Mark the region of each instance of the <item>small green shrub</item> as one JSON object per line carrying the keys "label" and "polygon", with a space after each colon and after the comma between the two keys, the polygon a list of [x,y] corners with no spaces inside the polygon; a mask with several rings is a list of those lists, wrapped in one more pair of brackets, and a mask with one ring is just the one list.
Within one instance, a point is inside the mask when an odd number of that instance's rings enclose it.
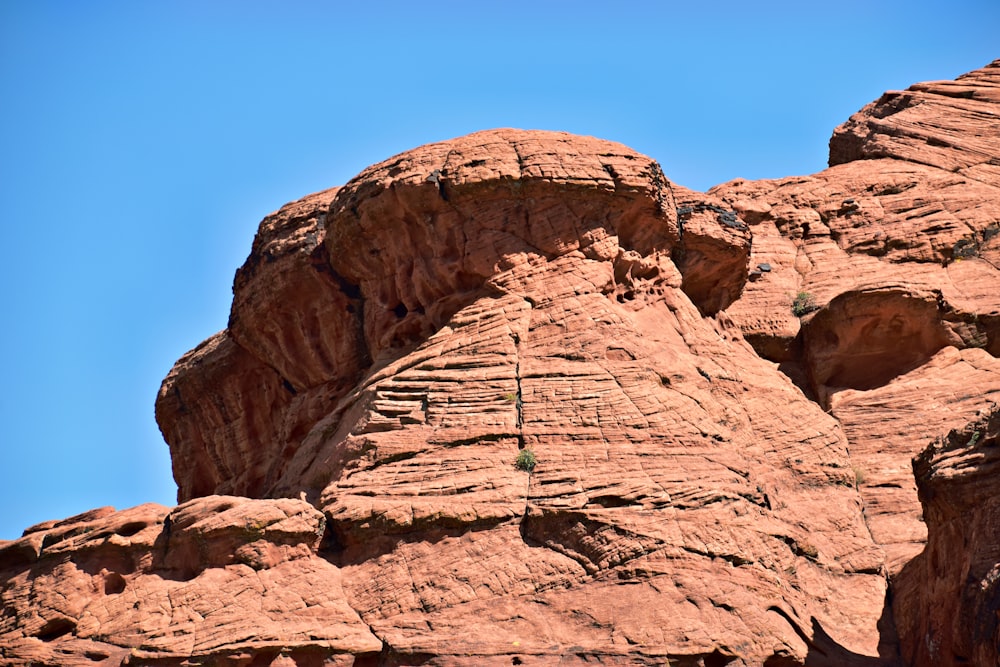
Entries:
{"label": "small green shrub", "polygon": [[793,300],[792,307],[792,313],[798,317],[803,316],[820,308],[815,303],[811,294],[807,292],[800,291]]}
{"label": "small green shrub", "polygon": [[537,463],[537,459],[535,454],[531,448],[525,448],[527,449],[520,450],[515,461],[515,467],[519,470],[530,472],[534,469]]}
{"label": "small green shrub", "polygon": [[518,399],[518,393],[507,393],[503,395],[503,399],[508,402],[515,403]]}

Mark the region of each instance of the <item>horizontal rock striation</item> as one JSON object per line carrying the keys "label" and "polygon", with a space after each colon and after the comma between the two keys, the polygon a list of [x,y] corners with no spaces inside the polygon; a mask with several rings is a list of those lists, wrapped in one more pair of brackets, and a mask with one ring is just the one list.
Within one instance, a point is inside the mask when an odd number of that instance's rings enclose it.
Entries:
{"label": "horizontal rock striation", "polygon": [[[752,266],[766,264],[770,270],[747,285],[740,298],[727,311],[759,354],[774,361],[808,394],[828,408],[844,429],[873,538],[885,550],[887,572],[900,587],[934,587],[933,576],[921,579],[906,565],[923,552],[928,533],[909,460],[954,429],[963,427],[1000,398],[1000,176],[1000,60],[951,82],[920,83],[901,93],[888,93],[856,114],[831,138],[830,168],[813,176],[754,182],[734,181],[709,190],[738,211],[753,232]],[[915,604],[893,604],[900,627],[913,628],[915,615],[936,615],[930,596],[919,613]],[[922,638],[910,631],[903,639],[907,664],[939,664],[936,657],[913,648]],[[955,623],[947,631],[961,634],[967,628]],[[979,491],[986,500],[993,493],[986,484]]]}
{"label": "horizontal rock striation", "polygon": [[1000,139],[1000,119],[996,112],[1000,99],[1000,61],[995,61],[985,67],[959,77],[954,81],[939,81],[916,84],[901,92],[887,92],[878,100],[866,106],[835,131],[830,142],[830,165],[875,158],[891,158],[931,166],[947,172],[958,173],[970,179],[996,184],[1000,179],[1000,163],[997,159],[997,143]]}
{"label": "horizontal rock striation", "polygon": [[780,665],[928,665],[992,659],[996,525],[986,473],[953,468],[955,459],[988,461],[994,436],[963,440],[1000,396],[1000,137],[996,130],[998,62],[953,82],[921,84],[867,106],[833,134],[830,168],[812,176],[723,184],[701,194],[666,180],[656,162],[619,144],[556,132],[493,130],[415,149],[372,166],[343,186],[308,196],[266,217],[235,280],[229,327],[182,357],[162,383],[155,414],[170,448],[182,506],[96,512],[30,529],[22,539],[1,544],[0,657],[12,664],[439,665],[579,664]]}
{"label": "horizontal rock striation", "polygon": [[0,655],[6,665],[150,665],[168,667],[195,664],[229,666],[272,663],[282,655],[300,664],[364,664],[367,655],[373,664],[383,645],[345,601],[340,570],[316,554],[326,522],[322,514],[303,501],[288,499],[263,500],[207,495],[172,509],[149,504],[116,513],[109,508],[27,531],[23,538],[0,546],[0,575],[4,582],[0,623]]}

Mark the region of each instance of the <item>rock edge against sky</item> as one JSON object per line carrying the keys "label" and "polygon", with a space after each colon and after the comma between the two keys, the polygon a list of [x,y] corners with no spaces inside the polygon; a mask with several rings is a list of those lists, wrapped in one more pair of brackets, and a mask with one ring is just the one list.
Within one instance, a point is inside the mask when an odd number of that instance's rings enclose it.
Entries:
{"label": "rock edge against sky", "polygon": [[[0,543],[0,658],[13,665],[461,665],[560,664],[800,665],[993,664],[997,661],[1000,560],[996,458],[1000,386],[1000,67],[999,61],[953,81],[927,83],[884,95],[837,128],[830,143],[830,168],[812,176],[726,183],[700,194],[670,182],[653,160],[617,143],[553,132],[493,130],[421,147],[372,166],[342,187],[310,195],[265,218],[235,284],[229,327],[183,356],[165,379],[155,408],[179,484],[179,507],[146,505],[118,512],[107,508],[29,528],[20,540]],[[530,472],[513,464],[526,449],[538,459]]]}

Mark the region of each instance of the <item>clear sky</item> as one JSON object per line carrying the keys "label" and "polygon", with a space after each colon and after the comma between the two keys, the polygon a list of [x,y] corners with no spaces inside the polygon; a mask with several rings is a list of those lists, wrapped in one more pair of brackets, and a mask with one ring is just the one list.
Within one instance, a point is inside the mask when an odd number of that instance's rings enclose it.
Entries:
{"label": "clear sky", "polygon": [[494,127],[556,129],[620,141],[659,160],[670,179],[699,191],[736,177],[765,178],[810,173],[824,169],[831,130],[885,90],[956,76],[1000,57],[1000,1],[929,2],[711,2],[466,1],[348,2],[182,0],[138,2],[0,0],[0,220],[3,229],[0,401],[0,539],[15,539],[26,526],[104,505],[122,508],[149,501],[175,503],[168,453],[152,415],[159,384],[177,357],[226,325],[234,270],[245,260],[259,219],[292,199],[346,181],[365,166],[417,145]]}

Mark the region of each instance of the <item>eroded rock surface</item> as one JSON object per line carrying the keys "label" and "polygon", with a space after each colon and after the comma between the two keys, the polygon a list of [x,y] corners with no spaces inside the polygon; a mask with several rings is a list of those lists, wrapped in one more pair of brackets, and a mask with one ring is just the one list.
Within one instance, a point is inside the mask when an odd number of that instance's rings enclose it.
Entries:
{"label": "eroded rock surface", "polygon": [[902,621],[899,629],[904,658],[911,664],[932,664],[947,667],[962,665],[1000,665],[1000,530],[1000,410],[995,403],[966,424],[934,442],[914,460],[914,470],[928,528],[927,549],[906,565],[899,577],[895,605]]}
{"label": "eroded rock surface", "polygon": [[[32,529],[21,540],[0,545],[4,612],[0,620],[0,655],[16,664],[498,664],[862,665],[933,664],[936,655],[913,648],[940,598],[914,590],[955,591],[965,579],[918,564],[949,547],[947,465],[914,482],[909,461],[931,442],[977,419],[1000,392],[1000,132],[996,132],[1000,62],[953,82],[922,84],[863,108],[833,135],[830,168],[812,176],[758,182],[734,181],[698,194],[668,181],[653,160],[616,143],[560,133],[494,130],[418,148],[373,166],[345,185],[289,204],[262,222],[248,260],[236,275],[230,326],[183,357],[163,382],[156,417],[171,448],[181,507],[106,511]],[[937,626],[948,655],[983,656],[990,630],[959,638],[963,625]],[[988,578],[996,522],[983,514],[967,558]],[[526,451],[538,461],[530,471],[513,464]],[[960,489],[966,499],[978,488],[974,475]],[[891,586],[912,592],[889,603]]]}
{"label": "eroded rock surface", "polygon": [[325,516],[307,503],[291,499],[257,500],[224,496],[206,496],[170,509],[157,505],[145,505],[119,512],[107,510],[28,530],[23,538],[0,546],[0,575],[4,580],[0,626],[0,654],[8,665],[150,665],[177,666],[190,664],[223,665],[271,664],[281,654],[301,664],[358,664],[355,659],[376,656],[383,646],[345,600],[341,570],[316,554],[325,526]]}

